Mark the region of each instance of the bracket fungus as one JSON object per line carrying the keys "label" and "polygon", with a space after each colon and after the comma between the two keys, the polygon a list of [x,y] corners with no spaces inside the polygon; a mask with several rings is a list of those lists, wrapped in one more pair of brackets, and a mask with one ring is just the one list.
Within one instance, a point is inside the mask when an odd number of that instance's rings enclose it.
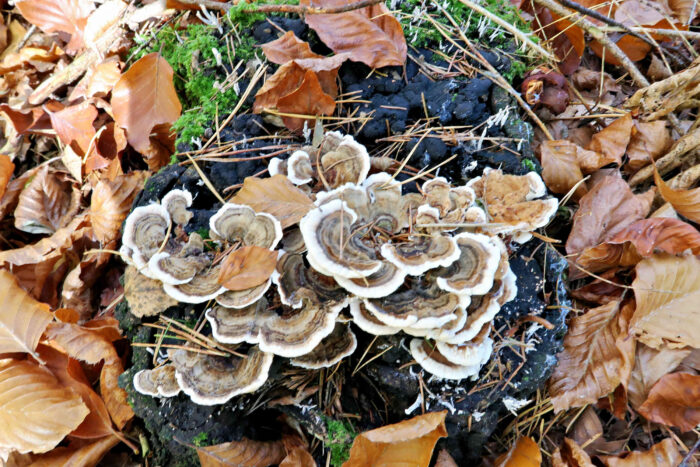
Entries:
{"label": "bracket fungus", "polygon": [[[405,193],[395,175],[384,171],[351,136],[329,131],[316,146],[290,150],[290,157],[270,160],[269,173],[304,187],[300,195],[308,197],[309,212],[284,229],[276,216],[242,204],[225,203],[209,220],[209,245],[195,232],[188,236],[183,228],[191,219],[192,194],[174,189],[159,203],[134,209],[125,222],[122,251],[124,258],[176,300],[186,303],[209,303],[205,312],[213,340],[226,349],[233,345],[246,355],[216,356],[189,351],[186,345],[170,350],[170,363],[135,375],[134,384],[138,391],[162,398],[183,391],[199,404],[218,404],[240,394],[255,391],[265,383],[273,358],[286,359],[286,364],[312,370],[335,365],[354,352],[358,339],[351,327],[376,337],[402,333],[411,336],[409,353],[423,369],[441,378],[458,379],[476,376],[491,354],[494,346],[490,334],[494,317],[517,293],[515,277],[509,266],[508,243],[525,239],[551,219],[557,208],[557,200],[546,196],[545,186],[537,173],[516,176],[489,169],[463,186],[453,186],[442,176],[425,181],[416,193]],[[263,248],[273,267],[256,269],[255,282],[237,281],[234,275],[219,283],[222,263],[248,248]],[[243,259],[235,264],[236,270],[248,267]]]}

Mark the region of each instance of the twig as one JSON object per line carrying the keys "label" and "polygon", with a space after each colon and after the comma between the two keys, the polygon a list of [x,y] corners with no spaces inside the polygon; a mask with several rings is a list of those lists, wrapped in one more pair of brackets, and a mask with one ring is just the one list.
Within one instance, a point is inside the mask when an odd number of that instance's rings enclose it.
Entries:
{"label": "twig", "polygon": [[646,87],[650,85],[649,82],[629,58],[615,43],[611,41],[601,29],[579,13],[572,14],[570,10],[553,0],[533,0],[538,4],[547,8],[559,16],[564,17],[571,17],[570,21],[577,23],[583,30],[587,32],[605,48],[614,57],[621,63],[621,65],[638,85]]}
{"label": "twig", "polygon": [[689,451],[684,457],[678,467],[688,467],[690,459],[691,459],[700,446],[700,439],[698,439],[693,446]]}
{"label": "twig", "polygon": [[684,160],[683,156],[700,146],[700,129],[697,129],[685,135],[675,143],[671,149],[662,157],[656,160],[654,164],[642,168],[629,180],[629,184],[633,187],[644,182],[653,175],[653,166],[655,165],[660,174],[663,175],[680,166]]}
{"label": "twig", "polygon": [[690,39],[700,39],[700,32],[680,30],[670,29],[647,28],[643,27],[630,27],[625,29],[618,27],[603,27],[600,31],[607,32],[621,32],[625,31],[642,32],[647,32],[650,34],[658,35],[668,37],[684,37]]}

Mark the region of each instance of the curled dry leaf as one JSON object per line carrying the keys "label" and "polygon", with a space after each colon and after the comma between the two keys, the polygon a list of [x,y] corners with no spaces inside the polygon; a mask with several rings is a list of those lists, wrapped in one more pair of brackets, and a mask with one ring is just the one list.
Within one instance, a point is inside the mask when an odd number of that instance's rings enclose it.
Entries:
{"label": "curled dry leaf", "polygon": [[120,62],[117,56],[112,56],[103,62],[95,65],[91,73],[87,82],[86,95],[88,97],[100,96],[101,97],[107,95],[118,81],[121,76]]}
{"label": "curled dry leaf", "polygon": [[132,266],[128,266],[125,271],[124,276],[124,295],[129,304],[130,312],[138,317],[151,316],[157,315],[172,306],[176,306],[179,302],[165,293],[161,282],[146,277],[139,273],[136,267]]}
{"label": "curled dry leaf", "polygon": [[150,142],[149,137],[154,127],[160,124],[171,124],[178,119],[181,113],[181,106],[173,82],[173,69],[162,56],[155,52],[144,56],[132,65],[121,77],[112,90],[112,96],[111,103],[115,121],[127,131],[127,140],[138,152],[148,149]]}
{"label": "curled dry leaf", "polygon": [[700,223],[700,188],[696,188],[687,190],[679,189],[674,189],[669,186],[663,180],[654,166],[654,177],[655,183],[663,199],[670,203],[677,213],[682,215],[694,222]]}
{"label": "curled dry leaf", "polygon": [[310,44],[297,38],[293,31],[287,31],[284,35],[277,39],[262,45],[262,50],[269,61],[278,65],[282,65],[294,59],[317,58],[322,58],[324,57],[311,51]]}
{"label": "curled dry leaf", "polygon": [[[559,140],[555,141],[546,141],[541,144],[541,161],[543,169],[542,176],[548,188],[554,193],[565,194],[569,192],[577,183],[583,179],[583,174],[579,165],[579,158],[578,153],[586,151],[570,141],[564,140]],[[582,182],[575,192],[575,197],[578,199],[588,192],[586,186]]]}
{"label": "curled dry leaf", "polygon": [[[407,47],[400,22],[392,16],[385,4],[381,3],[376,5],[339,14],[308,14],[305,19],[310,28],[314,30],[325,44],[337,54],[348,52],[351,60],[364,63],[373,68],[380,68],[386,66],[400,66],[404,64],[407,54]],[[299,5],[330,8],[343,6],[347,4],[346,0],[302,0]]]}
{"label": "curled dry leaf", "polygon": [[632,173],[649,164],[666,150],[671,144],[671,136],[664,120],[659,120],[651,122],[635,122],[637,130],[633,135],[628,146],[627,151],[628,160],[624,167],[626,171]]}
{"label": "curled dry leaf", "polygon": [[497,458],[494,464],[495,467],[540,467],[542,460],[542,456],[539,448],[532,438],[525,436],[519,438],[515,443],[508,451]]}
{"label": "curled dry leaf", "polygon": [[42,107],[36,107],[25,110],[17,110],[12,108],[6,104],[0,104],[0,112],[4,113],[18,135],[22,135],[27,133],[40,132],[44,130],[49,130],[51,127],[50,119]]}
{"label": "curled dry leaf", "polygon": [[48,305],[35,300],[19,287],[12,274],[5,270],[0,270],[0,299],[2,303],[0,310],[0,354],[18,352],[34,353],[40,338],[52,318]]}
{"label": "curled dry leaf", "polygon": [[342,465],[346,467],[362,467],[370,465],[411,465],[417,467],[428,467],[434,447],[439,438],[447,436],[445,421],[446,411],[429,413],[401,422],[361,433],[355,439],[351,448],[349,460]]}
{"label": "curled dry leaf", "polygon": [[4,154],[0,154],[0,198],[2,198],[4,194],[14,171],[15,166],[12,162],[9,156]]}
{"label": "curled dry leaf", "polygon": [[648,397],[649,392],[654,385],[660,378],[676,369],[683,360],[686,357],[691,353],[691,349],[672,349],[665,347],[659,349],[655,349],[640,343],[637,345],[635,363],[630,378],[628,386],[628,399],[633,408],[638,409]]}
{"label": "curled dry leaf", "polygon": [[557,355],[558,361],[550,380],[550,391],[555,412],[596,402],[600,398],[609,394],[621,383],[626,383],[632,368],[635,346],[635,341],[627,336],[630,316],[633,312],[633,306],[629,305],[620,308],[620,303],[616,301],[590,310],[583,315],[574,317],[569,326],[569,331],[563,341],[564,349]]}
{"label": "curled dry leaf", "polygon": [[634,266],[643,258],[648,257],[657,252],[662,252],[677,255],[689,250],[696,255],[700,255],[700,233],[695,227],[680,220],[671,218],[649,218],[634,222],[604,243],[590,248],[586,248],[576,260],[577,264],[591,272],[597,272],[617,266]]}
{"label": "curled dry leaf", "polygon": [[69,51],[76,51],[84,45],[83,34],[89,15],[95,8],[93,0],[23,0],[15,4],[25,19],[47,33],[55,33],[62,32],[70,35],[71,39],[67,47]]}
{"label": "curled dry leaf", "polygon": [[240,441],[236,441],[205,447],[201,447],[197,448],[197,453],[202,467],[219,467],[235,465],[245,467],[257,467],[263,465],[268,465],[279,464],[286,456],[284,445],[281,440],[275,441],[256,441],[248,439],[244,437]]}
{"label": "curled dry leaf", "polygon": [[120,442],[119,438],[113,435],[110,435],[97,440],[90,444],[74,443],[65,447],[58,447],[44,454],[31,456],[29,467],[79,466],[97,466],[105,455],[115,446]]}
{"label": "curled dry leaf", "polygon": [[282,228],[286,228],[296,224],[313,206],[313,201],[302,191],[291,183],[286,176],[278,174],[272,177],[263,179],[252,177],[245,178],[243,186],[231,200],[232,203],[248,205],[257,212],[265,212],[274,216],[282,223]]}
{"label": "curled dry leaf", "polygon": [[31,452],[40,453],[50,451],[68,434],[79,426],[89,411],[77,393],[59,383],[49,370],[27,360],[0,359],[0,447],[25,453]]}
{"label": "curled dry leaf", "polygon": [[607,127],[593,136],[589,145],[588,149],[597,153],[600,155],[600,160],[594,162],[590,169],[594,170],[608,164],[614,163],[620,165],[635,128],[631,114],[628,113],[623,117],[617,119]]}
{"label": "curled dry leaf", "polygon": [[633,451],[624,456],[599,456],[599,459],[603,462],[606,467],[638,467],[661,466],[678,466],[682,458],[680,453],[674,442],[671,438],[667,438],[662,441],[652,446],[650,450],[646,451]]}
{"label": "curled dry leaf", "polygon": [[[292,92],[278,99],[277,104],[277,109],[281,112],[287,114],[307,115],[311,116],[326,115],[332,115],[335,109],[335,100],[322,89],[317,76],[313,71],[307,70],[299,87]],[[292,131],[298,131],[303,129],[305,125],[309,128],[313,127],[313,123],[314,119],[289,116],[283,114],[282,119],[286,127]]]}
{"label": "curled dry leaf", "polygon": [[700,258],[691,255],[677,257],[666,254],[658,254],[640,262],[636,267],[636,277],[632,284],[637,305],[636,311],[630,325],[630,331],[638,336],[638,340],[656,349],[665,344],[675,348],[689,346],[700,349],[700,335],[697,331],[700,327],[700,314],[697,307],[700,302]]}
{"label": "curled dry leaf", "polygon": [[552,467],[594,467],[590,457],[575,441],[569,438],[565,438],[561,446],[557,448],[552,457]]}
{"label": "curled dry leaf", "polygon": [[221,269],[218,279],[218,283],[230,290],[237,291],[249,289],[263,283],[268,280],[275,268],[277,261],[277,252],[269,249],[253,245],[249,245],[241,248],[227,255],[221,264]]}
{"label": "curled dry leaf", "polygon": [[133,171],[116,177],[114,181],[100,180],[93,189],[89,214],[95,236],[100,243],[106,243],[117,238],[122,224],[128,213],[135,198],[140,192],[148,175],[145,171]]}
{"label": "curled dry leaf", "polygon": [[625,181],[617,175],[608,175],[603,178],[580,200],[579,208],[574,217],[571,232],[566,244],[566,252],[571,255],[580,253],[586,248],[603,242],[617,234],[630,224],[645,217],[649,212],[653,200],[654,192],[650,190],[643,194],[635,195]]}
{"label": "curled dry leaf", "polygon": [[458,467],[457,463],[455,462],[453,458],[446,449],[441,449],[438,454],[434,467]]}
{"label": "curled dry leaf", "polygon": [[95,106],[85,100],[84,102],[71,106],[64,107],[63,109],[53,112],[47,109],[53,127],[62,143],[66,145],[70,145],[76,153],[82,156],[86,154],[96,133],[93,123],[97,117],[98,112]]}

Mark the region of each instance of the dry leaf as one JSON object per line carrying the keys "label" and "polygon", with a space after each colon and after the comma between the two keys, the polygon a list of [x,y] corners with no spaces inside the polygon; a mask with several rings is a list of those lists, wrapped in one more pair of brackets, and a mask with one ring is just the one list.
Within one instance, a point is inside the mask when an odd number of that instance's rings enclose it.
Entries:
{"label": "dry leaf", "polygon": [[624,457],[614,456],[599,456],[599,459],[603,462],[606,467],[626,467],[677,466],[683,458],[671,437],[666,439],[652,446],[650,450],[646,451],[633,451],[629,453]]}
{"label": "dry leaf", "polygon": [[253,467],[266,466],[274,464],[278,464],[286,457],[284,445],[281,441],[256,441],[248,439],[244,437],[239,441],[235,441],[212,446],[197,448],[197,453],[202,467],[217,467],[230,466]]}
{"label": "dry leaf", "polygon": [[44,166],[21,192],[17,206],[14,213],[15,217],[15,227],[26,232],[40,234],[52,234],[72,221],[80,208],[80,191],[68,178],[65,173],[50,171],[48,166]]}
{"label": "dry leaf", "polygon": [[[316,116],[321,115],[332,115],[335,110],[335,103],[334,99],[323,91],[315,72],[307,70],[299,87],[292,92],[278,99],[277,104],[277,108],[281,113]],[[312,128],[315,119],[309,119],[287,116],[281,116],[286,127],[292,131],[299,131],[306,127]]]}
{"label": "dry leaf", "polygon": [[132,266],[128,266],[125,271],[124,276],[124,294],[129,306],[131,313],[140,318],[157,315],[172,306],[176,306],[179,303],[174,299],[165,293],[161,282],[146,277],[140,274],[136,268]]}
{"label": "dry leaf", "polygon": [[178,119],[181,113],[181,105],[173,84],[173,71],[171,67],[163,57],[154,52],[144,56],[132,65],[127,72],[123,74],[112,90],[112,96],[111,103],[115,121],[127,131],[127,140],[138,152],[148,149],[150,142],[149,137],[154,127],[160,124],[171,124]]}
{"label": "dry leaf", "polygon": [[96,65],[90,75],[87,83],[86,96],[91,97],[98,96],[102,97],[108,94],[121,77],[120,63],[118,56],[112,56],[103,62]]}
{"label": "dry leaf", "polygon": [[113,181],[100,180],[93,189],[89,214],[95,236],[101,243],[106,243],[117,238],[122,224],[128,213],[135,198],[141,191],[148,175],[145,171],[134,171],[119,176]]}
{"label": "dry leaf", "polygon": [[434,467],[458,467],[457,463],[455,462],[453,458],[446,449],[441,449],[438,454]]}
{"label": "dry leaf", "polygon": [[[580,157],[576,154],[585,150],[570,141],[562,140],[556,141],[545,141],[541,146],[541,163],[543,168],[542,175],[543,179],[550,190],[555,193],[564,194],[568,193],[583,177],[578,161]],[[575,194],[576,200],[585,194],[587,190],[586,186],[582,182],[576,190]]]}
{"label": "dry leaf", "polygon": [[665,344],[676,348],[688,345],[695,348],[700,348],[700,335],[697,331],[700,327],[700,314],[697,307],[700,302],[700,258],[690,255],[682,257],[677,257],[665,254],[658,254],[642,261],[636,265],[636,278],[632,284],[637,305],[637,309],[630,325],[630,332],[635,333],[640,341],[656,349]]}
{"label": "dry leaf", "polygon": [[40,338],[52,318],[48,305],[35,300],[18,286],[12,274],[5,270],[0,270],[0,300],[3,304],[0,308],[0,353],[25,352],[34,354]]}
{"label": "dry leaf", "polygon": [[59,111],[53,112],[45,108],[50,117],[53,127],[62,143],[66,145],[73,145],[73,149],[80,155],[84,155],[87,152],[96,131],[92,125],[98,114],[96,107],[86,101],[80,104],[65,107]]}
{"label": "dry leaf", "polygon": [[[337,54],[348,52],[351,60],[364,63],[373,68],[380,68],[386,66],[401,66],[405,63],[407,52],[407,47],[402,28],[400,22],[392,16],[385,4],[381,3],[376,5],[339,14],[307,14],[305,20],[309,27],[315,31],[323,42]],[[343,6],[347,4],[346,0],[302,0],[299,5],[330,8]]]}
{"label": "dry leaf", "polygon": [[111,122],[110,121],[100,132],[96,139],[94,146],[88,154],[85,163],[85,169],[86,173],[101,169],[108,168],[112,162],[118,163],[119,154],[126,148],[127,144],[126,135],[123,129]]}
{"label": "dry leaf", "polygon": [[614,452],[622,448],[627,440],[615,441],[608,441],[604,438],[602,424],[592,405],[588,406],[578,418],[575,423],[572,430],[572,439],[580,446],[585,446],[584,451],[590,455],[602,452],[608,453]]}
{"label": "dry leaf", "polygon": [[498,457],[493,465],[496,467],[540,467],[542,460],[542,456],[539,448],[532,438],[525,436],[518,439],[508,452]]}
{"label": "dry leaf", "polygon": [[38,132],[51,129],[51,122],[49,116],[42,107],[36,107],[25,110],[12,109],[8,104],[0,104],[0,112],[4,113],[19,136],[31,132]]}
{"label": "dry leaf", "polygon": [[269,61],[278,65],[282,65],[294,59],[317,58],[322,58],[324,57],[311,51],[309,43],[301,40],[297,38],[293,31],[287,31],[284,35],[275,40],[262,45],[262,50]]}
{"label": "dry leaf", "polygon": [[31,462],[23,467],[44,467],[71,466],[90,467],[98,465],[103,456],[121,441],[114,434],[100,439],[90,444],[85,445],[76,443],[76,446],[58,447],[49,452],[44,454],[31,456]]}
{"label": "dry leaf", "polygon": [[243,185],[236,195],[230,200],[232,203],[248,205],[257,212],[266,212],[276,217],[281,223],[283,229],[296,224],[313,206],[313,201],[303,192],[289,181],[286,176],[278,174],[272,177],[263,179],[252,177],[245,178]]}
{"label": "dry leaf", "polygon": [[279,98],[292,92],[299,87],[304,78],[306,71],[299,65],[294,60],[281,66],[271,77],[266,80],[256,94],[253,109],[254,113],[260,113],[267,109],[276,109]]}
{"label": "dry leaf", "polygon": [[643,194],[634,195],[629,186],[623,179],[615,175],[608,175],[603,178],[580,200],[579,208],[574,217],[571,232],[566,244],[566,252],[570,255],[578,254],[586,248],[603,242],[617,234],[631,223],[643,218],[648,214],[653,200],[654,192],[650,190]]}
{"label": "dry leaf", "polygon": [[588,149],[601,155],[601,160],[595,161],[594,170],[608,164],[613,163],[620,165],[634,130],[634,122],[630,113],[622,117],[617,119],[607,127],[593,136]]}
{"label": "dry leaf", "polygon": [[600,398],[609,394],[621,383],[626,383],[632,368],[632,360],[634,356],[635,342],[627,336],[629,318],[634,309],[631,305],[620,308],[620,303],[616,301],[590,310],[583,315],[574,317],[569,325],[569,330],[564,339],[564,350],[556,355],[559,361],[550,379],[550,392],[555,412],[596,402]]}
{"label": "dry leaf", "polygon": [[117,28],[122,17],[128,5],[121,0],[108,0],[103,3],[89,16],[83,32],[83,36],[86,44],[91,45],[97,43],[102,37],[107,35],[107,31],[113,28]]}
{"label": "dry leaf", "polygon": [[447,436],[447,432],[444,424],[447,411],[433,412],[394,424],[385,426],[359,434],[355,439],[351,448],[349,458],[342,467],[364,467],[370,465],[409,465],[417,467],[428,467],[434,447],[439,438]]}
{"label": "dry leaf", "polygon": [[237,291],[246,290],[261,284],[268,280],[275,268],[277,261],[277,252],[269,249],[252,245],[250,246],[245,246],[227,255],[221,264],[221,269],[218,279],[218,283],[230,290]]}
{"label": "dry leaf", "polygon": [[288,449],[286,457],[279,463],[279,467],[316,467],[317,465],[313,457],[304,446],[299,446]]}
{"label": "dry leaf", "polygon": [[0,359],[0,448],[8,448],[24,453],[30,452],[39,453],[50,451],[69,433],[78,427],[89,411],[77,393],[61,385],[49,370],[27,360]]}
{"label": "dry leaf", "polygon": [[6,190],[6,188],[13,174],[15,166],[12,162],[10,157],[4,154],[0,154],[0,198],[2,198]]}
{"label": "dry leaf", "polygon": [[627,151],[628,160],[625,166],[627,172],[632,173],[649,164],[659,156],[661,156],[671,144],[671,135],[664,120],[659,120],[652,122],[635,122],[637,130],[633,135],[628,146]]}
{"label": "dry leaf", "polygon": [[577,264],[590,272],[597,272],[617,266],[634,266],[643,258],[648,257],[657,252],[664,252],[677,255],[689,250],[696,255],[700,255],[700,232],[693,226],[677,219],[669,218],[650,218],[637,221],[629,225],[605,243],[585,249],[576,260]]}
{"label": "dry leaf", "polygon": [[175,145],[176,135],[172,128],[171,124],[163,124],[154,126],[149,137],[149,145],[140,151],[146,161],[150,170],[154,172],[169,164],[171,157],[175,150]]}
{"label": "dry leaf", "polygon": [[630,378],[628,388],[628,399],[633,408],[638,409],[647,398],[650,390],[660,378],[676,369],[684,358],[691,353],[691,349],[671,349],[664,347],[658,350],[640,343],[637,345],[635,363]]}
{"label": "dry leaf", "polygon": [[93,2],[89,0],[24,0],[16,3],[17,8],[25,19],[47,33],[63,32],[71,36],[70,42],[67,47],[69,51],[76,51],[83,46],[83,32],[90,14],[95,7]]}
{"label": "dry leaf", "polygon": [[655,166],[654,167],[654,180],[660,194],[664,200],[671,204],[677,213],[682,215],[694,222],[700,223],[700,188],[696,188],[687,190],[679,189],[681,190],[674,189],[667,185],[661,178]]}
{"label": "dry leaf", "polygon": [[552,462],[552,467],[595,467],[588,454],[573,440],[569,438],[564,438],[563,444],[553,453]]}

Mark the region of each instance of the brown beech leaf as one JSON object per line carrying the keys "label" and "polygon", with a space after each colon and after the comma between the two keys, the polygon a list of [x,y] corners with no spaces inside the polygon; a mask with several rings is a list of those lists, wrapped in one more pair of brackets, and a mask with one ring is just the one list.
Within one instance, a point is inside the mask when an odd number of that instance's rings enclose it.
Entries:
{"label": "brown beech leaf", "polygon": [[552,467],[595,467],[588,454],[573,440],[569,438],[564,438],[564,441],[561,446],[557,448],[552,457]]}
{"label": "brown beech leaf", "polygon": [[89,174],[93,171],[108,168],[112,162],[119,163],[118,156],[127,146],[126,134],[123,129],[118,126],[113,122],[110,122],[99,132],[94,145],[89,152],[85,161],[85,172]]}
{"label": "brown beech leaf", "polygon": [[120,442],[119,438],[113,435],[108,435],[89,444],[77,443],[64,447],[58,447],[45,454],[31,456],[31,463],[25,467],[45,467],[68,466],[82,466],[87,467],[100,465],[100,460],[115,446]]}
{"label": "brown beech leaf", "polygon": [[628,398],[633,408],[638,409],[647,398],[649,392],[653,386],[660,378],[676,369],[683,360],[686,357],[691,353],[691,349],[672,349],[665,347],[659,349],[655,349],[640,343],[637,345],[635,363],[630,378],[628,388]]}
{"label": "brown beech leaf", "polygon": [[113,56],[103,62],[96,65],[93,69],[89,77],[86,90],[86,97],[92,97],[97,96],[102,97],[108,94],[121,77],[120,61],[117,56]]}
{"label": "brown beech leaf", "polygon": [[124,294],[129,306],[131,313],[138,317],[151,316],[157,315],[172,306],[176,306],[178,302],[164,292],[162,282],[145,277],[136,270],[138,269],[132,266],[128,266],[125,271],[124,278]]}
{"label": "brown beech leaf", "polygon": [[62,385],[49,370],[27,360],[0,359],[0,448],[15,450],[21,453],[43,453],[51,450],[68,434],[79,426],[89,411],[77,393]]}
{"label": "brown beech leaf", "polygon": [[[322,89],[315,71],[307,70],[305,74],[302,82],[298,88],[292,92],[278,99],[277,104],[277,109],[282,113],[313,116],[324,115],[331,115],[335,110],[335,100]],[[292,131],[298,131],[304,128],[306,122],[307,128],[313,128],[314,118],[304,118],[288,116],[281,116],[286,127]]]}
{"label": "brown beech leaf", "polygon": [[634,127],[634,122],[630,113],[622,117],[617,119],[607,127],[593,136],[588,149],[601,155],[601,159],[594,164],[598,166],[594,170],[608,164],[613,163],[620,165],[623,156],[630,141]]}
{"label": "brown beech leaf", "polygon": [[447,436],[445,424],[446,411],[432,412],[397,423],[361,433],[355,439],[350,451],[350,457],[342,466],[347,467],[362,467],[370,465],[409,465],[417,467],[428,467],[435,445],[439,438]]}
{"label": "brown beech leaf", "polygon": [[70,223],[79,210],[81,195],[79,189],[70,180],[66,173],[50,171],[48,166],[44,166],[20,193],[18,203],[14,213],[15,217],[15,227],[26,232],[40,234],[52,234]]}
{"label": "brown beech leaf", "polygon": [[250,246],[245,246],[227,255],[221,264],[221,270],[218,279],[218,283],[230,290],[236,291],[245,290],[259,285],[268,280],[275,268],[277,261],[277,252],[269,249],[252,245]]}
{"label": "brown beech leaf", "polygon": [[117,238],[122,224],[128,213],[135,198],[141,191],[148,175],[145,171],[134,171],[118,176],[114,181],[100,180],[93,189],[89,215],[95,236],[101,243],[106,243]]}
{"label": "brown beech leaf", "polygon": [[539,448],[532,438],[523,435],[516,441],[507,452],[498,457],[494,463],[494,467],[540,467],[542,460],[542,456]]}
{"label": "brown beech leaf", "polygon": [[659,156],[661,156],[670,145],[672,141],[670,132],[666,127],[666,123],[663,119],[651,122],[635,122],[637,130],[633,135],[628,146],[627,151],[628,160],[624,167],[627,172],[632,173],[649,164]]}
{"label": "brown beech leaf", "polygon": [[279,464],[286,456],[284,444],[281,440],[275,441],[255,441],[243,437],[240,441],[236,441],[205,447],[201,447],[197,448],[197,453],[202,467],[220,467],[229,466],[256,467],[264,465],[268,465]]}
{"label": "brown beech leaf", "polygon": [[679,189],[681,190],[674,189],[667,185],[660,176],[657,169],[654,166],[654,180],[660,194],[664,200],[671,204],[677,213],[682,215],[694,222],[700,223],[700,188],[696,188],[687,190]]}
{"label": "brown beech leaf", "polygon": [[621,449],[627,440],[615,441],[607,441],[603,434],[603,426],[593,406],[588,406],[578,418],[574,424],[571,435],[574,441],[580,446],[585,446],[584,451],[590,455],[596,454],[600,452],[610,453]]}
{"label": "brown beech leaf", "polygon": [[53,33],[62,32],[70,35],[71,39],[67,47],[69,51],[76,51],[83,46],[83,34],[89,15],[95,7],[93,1],[89,0],[23,0],[15,4],[25,19],[47,33]]}
{"label": "brown beech leaf", "polygon": [[13,174],[15,166],[12,162],[9,156],[4,154],[0,154],[0,198],[2,198]]}
{"label": "brown beech leaf", "polygon": [[66,145],[72,145],[73,149],[81,156],[85,154],[88,150],[96,131],[92,124],[97,117],[98,112],[95,106],[86,101],[79,104],[65,107],[58,111],[52,112],[47,109],[53,127],[62,143]]}
{"label": "brown beech leaf", "polygon": [[659,467],[666,466],[678,466],[683,457],[680,453],[672,438],[667,438],[662,441],[652,446],[650,450],[646,451],[632,451],[623,456],[599,456],[599,459],[603,462],[606,467],[650,467],[655,466]]}
{"label": "brown beech leaf", "polygon": [[294,60],[283,65],[269,78],[264,83],[255,95],[255,101],[253,107],[254,113],[260,113],[267,109],[276,109],[278,99],[292,92],[299,87],[304,78],[306,71],[299,65]]}
{"label": "brown beech leaf", "polygon": [[149,137],[149,146],[140,151],[144,157],[148,166],[151,171],[155,172],[168,164],[175,149],[175,145],[176,135],[170,124],[157,125],[153,128]]}
{"label": "brown beech leaf", "polygon": [[576,260],[579,265],[588,271],[595,273],[618,265],[627,267],[636,265],[643,257],[648,257],[657,252],[664,252],[677,255],[689,250],[696,255],[700,255],[700,233],[695,227],[680,220],[671,218],[649,218],[634,222],[604,243],[590,248],[586,248]]}
{"label": "brown beech leaf", "polygon": [[0,308],[0,354],[18,352],[34,353],[40,338],[52,318],[48,305],[35,300],[19,287],[12,274],[4,269],[0,271],[0,300],[2,304]]}
{"label": "brown beech leaf", "polygon": [[638,263],[636,267],[636,277],[632,284],[637,305],[636,311],[630,325],[630,331],[638,336],[638,340],[656,349],[665,344],[675,348],[687,346],[700,348],[700,335],[697,331],[700,327],[700,314],[697,307],[700,302],[700,258],[691,255],[677,257],[666,254],[657,254]]}
{"label": "brown beech leaf", "polygon": [[458,464],[455,462],[454,458],[450,455],[446,449],[441,449],[438,454],[434,467],[458,467]]}
{"label": "brown beech leaf", "polygon": [[[305,20],[309,27],[315,31],[324,43],[337,54],[348,52],[351,60],[364,63],[373,68],[380,68],[386,66],[402,66],[405,62],[407,54],[407,47],[402,28],[400,22],[393,16],[384,4],[380,4],[340,14],[307,14]],[[301,0],[299,5],[325,8],[346,6],[348,0]]]}
{"label": "brown beech leaf", "polygon": [[297,38],[293,31],[287,31],[284,35],[275,40],[262,45],[262,50],[269,61],[278,65],[282,65],[294,59],[315,58],[322,58],[324,57],[311,51],[309,43],[301,40]]}
{"label": "brown beech leaf", "polygon": [[700,422],[700,375],[684,373],[671,373],[663,376],[652,388],[646,401],[639,407],[638,412],[649,420],[654,422],[677,427],[684,432],[694,429]]}
{"label": "brown beech leaf", "polygon": [[555,412],[596,402],[600,398],[609,394],[621,383],[626,383],[632,368],[635,346],[635,341],[627,336],[630,315],[634,311],[632,306],[625,306],[620,309],[620,303],[615,301],[590,310],[583,315],[572,318],[569,331],[564,340],[564,350],[557,355],[558,363],[550,379],[550,392]]}
{"label": "brown beech leaf", "polygon": [[574,217],[571,232],[566,244],[566,252],[571,255],[578,254],[587,247],[599,244],[615,235],[631,223],[643,218],[648,214],[653,200],[654,192],[650,190],[643,194],[637,195],[633,194],[628,184],[621,177],[614,175],[608,175],[601,179],[579,202],[579,208]]}
{"label": "brown beech leaf", "polygon": [[20,135],[27,133],[48,130],[51,128],[51,122],[49,116],[42,107],[36,107],[25,110],[19,110],[11,108],[8,104],[0,104],[0,112],[4,113],[16,132]]}
{"label": "brown beech leaf", "polygon": [[[543,169],[542,176],[548,188],[555,193],[564,194],[568,193],[577,183],[583,179],[583,175],[578,161],[579,159],[578,152],[586,151],[568,140],[559,140],[555,141],[545,141],[541,146],[541,161]],[[587,191],[585,184],[581,183],[574,194],[577,199],[583,196]]]}
{"label": "brown beech leaf", "polygon": [[163,124],[171,124],[178,119],[181,113],[181,105],[173,84],[173,69],[162,56],[155,52],[144,56],[132,65],[121,77],[112,90],[112,96],[111,103],[115,121],[127,131],[127,141],[139,152],[147,149],[150,144],[149,136],[156,125]]}
{"label": "brown beech leaf", "polygon": [[243,185],[230,202],[248,205],[257,212],[266,212],[276,217],[281,223],[283,229],[296,224],[313,206],[313,201],[303,192],[289,181],[286,176],[278,174],[272,177],[263,179],[252,177],[245,178]]}

